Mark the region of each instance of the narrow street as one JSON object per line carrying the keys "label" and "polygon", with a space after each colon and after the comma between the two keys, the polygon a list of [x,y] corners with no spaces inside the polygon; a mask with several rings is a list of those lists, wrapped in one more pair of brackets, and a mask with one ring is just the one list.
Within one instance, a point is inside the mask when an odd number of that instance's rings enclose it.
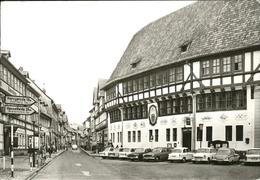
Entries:
{"label": "narrow street", "polygon": [[33,178],[38,180],[43,179],[107,179],[111,180],[124,179],[195,179],[256,179],[260,178],[259,166],[245,166],[241,164],[229,165],[196,164],[188,163],[151,162],[134,162],[119,160],[114,160],[102,159],[98,157],[95,158],[88,156],[83,152],[79,150],[77,151],[71,151],[69,150],[57,158],[52,162],[47,167],[40,171],[38,175]]}

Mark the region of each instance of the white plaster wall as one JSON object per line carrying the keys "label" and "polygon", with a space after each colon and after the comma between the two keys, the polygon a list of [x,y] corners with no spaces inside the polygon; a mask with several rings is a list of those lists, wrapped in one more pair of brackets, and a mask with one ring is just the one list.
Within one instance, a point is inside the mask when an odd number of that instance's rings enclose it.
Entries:
{"label": "white plaster wall", "polygon": [[245,72],[251,71],[251,53],[249,52],[247,53],[245,53]]}
{"label": "white plaster wall", "polygon": [[260,63],[260,51],[254,51],[253,54],[253,70],[257,69],[256,68]]}
{"label": "white plaster wall", "polygon": [[186,64],[184,66],[184,80],[185,82],[190,74],[190,66]]}
{"label": "white plaster wall", "polygon": [[199,61],[197,62],[193,62],[193,73],[197,76],[195,77],[200,78],[200,62]]}

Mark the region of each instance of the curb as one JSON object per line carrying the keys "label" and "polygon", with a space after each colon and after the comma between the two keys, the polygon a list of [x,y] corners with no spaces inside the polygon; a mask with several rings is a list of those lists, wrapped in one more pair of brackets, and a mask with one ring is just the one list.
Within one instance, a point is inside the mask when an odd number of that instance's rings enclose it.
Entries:
{"label": "curb", "polygon": [[33,172],[24,179],[26,180],[30,180],[37,175],[39,171],[43,169],[45,167],[51,162],[59,156],[65,152],[65,150],[63,150],[63,151],[54,157],[53,156],[52,160],[49,161]]}
{"label": "curb", "polygon": [[94,158],[97,157],[101,157],[99,155],[95,154],[91,154],[82,148],[79,148],[89,156]]}

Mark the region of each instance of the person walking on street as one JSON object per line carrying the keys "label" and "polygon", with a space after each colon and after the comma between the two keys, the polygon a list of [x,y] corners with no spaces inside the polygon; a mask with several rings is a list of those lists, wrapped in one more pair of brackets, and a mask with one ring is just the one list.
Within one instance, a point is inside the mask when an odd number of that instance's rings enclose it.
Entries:
{"label": "person walking on street", "polygon": [[49,159],[50,157],[51,159],[51,155],[53,151],[52,148],[52,146],[48,146]]}

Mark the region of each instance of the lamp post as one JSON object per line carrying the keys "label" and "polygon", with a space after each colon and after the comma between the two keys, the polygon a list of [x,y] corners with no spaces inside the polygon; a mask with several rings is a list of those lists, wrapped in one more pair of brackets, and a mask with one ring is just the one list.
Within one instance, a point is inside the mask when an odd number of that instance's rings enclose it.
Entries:
{"label": "lamp post", "polygon": [[33,167],[35,167],[35,120],[36,119],[32,118],[33,128],[33,151],[32,149],[33,157]]}

